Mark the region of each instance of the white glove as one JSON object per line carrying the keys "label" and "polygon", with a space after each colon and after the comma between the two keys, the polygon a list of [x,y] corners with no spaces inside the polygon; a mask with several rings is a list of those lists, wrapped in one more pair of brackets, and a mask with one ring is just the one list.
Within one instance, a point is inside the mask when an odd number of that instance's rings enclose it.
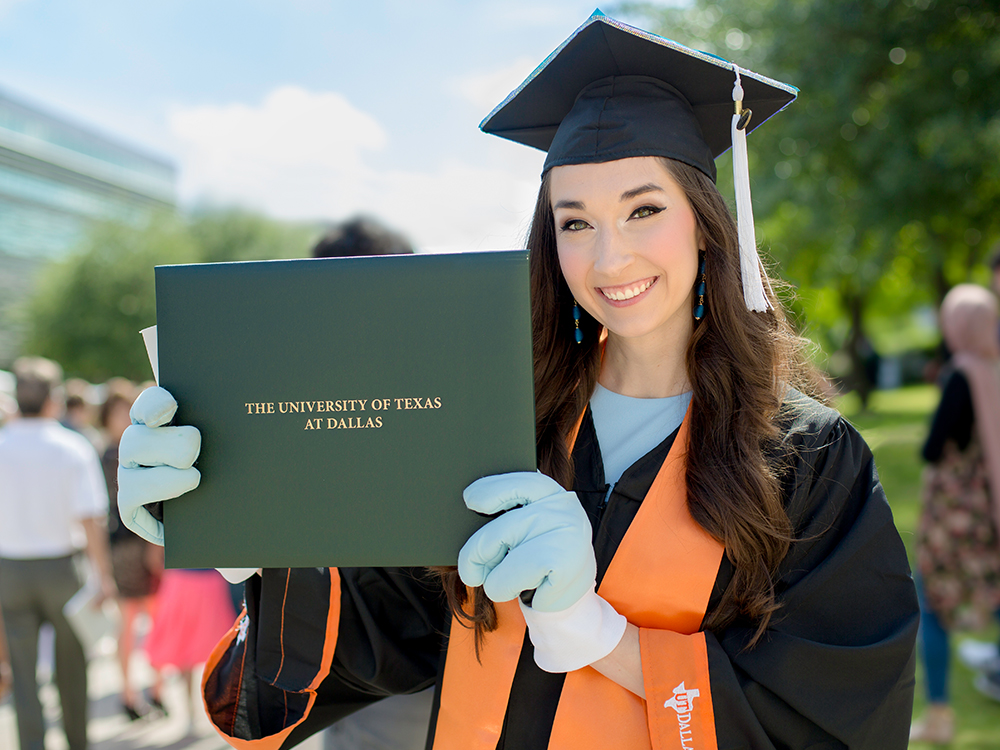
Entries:
{"label": "white glove", "polygon": [[470,586],[482,585],[488,597],[494,601],[509,601],[526,591],[533,591],[530,606],[518,599],[533,646],[536,664],[547,672],[565,672],[582,668],[610,654],[620,642],[627,625],[626,618],[595,592],[596,562],[591,539],[592,526],[575,493],[568,491],[548,476],[537,472],[521,472],[486,477],[472,483],[463,494],[468,508],[490,515],[506,511],[474,533],[459,553],[458,569],[463,582]]}
{"label": "white glove", "polygon": [[123,432],[119,447],[118,492],[119,511],[124,524],[137,535],[155,544],[163,545],[163,526],[144,506],[150,503],[174,498],[197,487],[200,481],[200,473],[192,466],[200,451],[201,441],[200,432],[193,426],[169,427],[165,426],[176,413],[177,404],[171,393],[155,385],[143,391],[132,406],[130,414],[133,424]]}
{"label": "white glove", "polygon": [[509,601],[526,591],[534,591],[531,603],[534,608],[549,612],[563,610],[579,600],[596,581],[596,563],[591,538],[593,528],[575,493],[567,491],[553,479],[538,472],[517,472],[485,477],[470,484],[464,492],[465,503],[472,510],[489,515],[506,511],[478,530],[465,544],[459,554],[458,568],[461,579],[468,586],[483,586],[488,597],[495,602]]}
{"label": "white glove", "polygon": [[519,600],[519,605],[527,625],[530,639],[534,647],[534,659],[539,668],[550,673],[567,672],[585,667],[603,658],[612,652],[622,639],[627,626],[627,619],[615,610],[612,605],[596,593],[593,586],[582,598],[565,610],[557,612],[541,612]]}

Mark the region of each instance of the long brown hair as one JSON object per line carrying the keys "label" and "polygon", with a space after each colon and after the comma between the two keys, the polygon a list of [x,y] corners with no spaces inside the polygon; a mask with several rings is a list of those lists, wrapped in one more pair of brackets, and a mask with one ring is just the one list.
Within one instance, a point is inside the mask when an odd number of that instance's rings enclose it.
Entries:
{"label": "long brown hair", "polygon": [[[718,629],[741,616],[757,625],[751,645],[761,637],[776,609],[774,574],[794,538],[782,501],[780,483],[782,464],[778,420],[785,391],[789,384],[815,394],[815,376],[802,355],[802,340],[795,335],[772,291],[767,292],[774,308],[764,313],[749,312],[743,298],[735,221],[714,183],[698,169],[664,157],[661,161],[687,196],[704,240],[706,288],[704,318],[696,324],[686,352],[686,369],[693,393],[686,480],[689,510],[696,522],[724,545],[734,574],[718,606],[706,615],[705,628]],[[600,361],[600,324],[585,312],[580,321],[585,343],[577,345],[574,338],[573,297],[561,273],[556,248],[555,226],[547,175],[542,181],[529,234],[536,416],[536,446],[539,469],[571,489],[575,471],[566,439],[596,388]],[[475,627],[477,648],[484,634],[496,627],[496,611],[481,589],[475,589],[470,613],[467,590],[453,568],[442,571],[446,594],[458,616]]]}

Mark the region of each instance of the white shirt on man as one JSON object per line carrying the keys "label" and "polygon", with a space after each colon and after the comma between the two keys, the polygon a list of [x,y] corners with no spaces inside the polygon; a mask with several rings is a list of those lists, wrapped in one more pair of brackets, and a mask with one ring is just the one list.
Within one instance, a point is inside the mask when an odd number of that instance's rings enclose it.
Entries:
{"label": "white shirt on man", "polygon": [[13,421],[0,430],[0,557],[12,559],[62,558],[86,547],[86,537],[80,520],[107,516],[109,502],[105,481],[96,451],[86,438],[49,418],[22,418]]}

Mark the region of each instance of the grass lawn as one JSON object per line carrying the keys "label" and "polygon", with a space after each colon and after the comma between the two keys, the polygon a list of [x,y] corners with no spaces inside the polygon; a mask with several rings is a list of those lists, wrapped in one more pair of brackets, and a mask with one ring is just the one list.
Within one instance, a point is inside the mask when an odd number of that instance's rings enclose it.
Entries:
{"label": "grass lawn", "polygon": [[[912,567],[914,535],[920,505],[922,460],[919,452],[928,430],[930,416],[937,404],[938,392],[934,386],[914,386],[874,394],[868,413],[860,414],[857,400],[850,393],[836,405],[862,433],[874,452],[879,473],[901,535],[909,553]],[[955,740],[949,747],[965,750],[995,750],[1000,747],[1000,704],[979,694],[972,687],[973,673],[953,657],[950,684],[952,703],[956,711],[958,732]],[[919,717],[925,705],[922,666],[918,659],[916,696],[914,715]],[[966,637],[996,642],[998,632],[995,624],[990,629],[980,632],[959,634],[953,640],[953,646]],[[924,743],[911,743],[913,750],[933,747]]]}

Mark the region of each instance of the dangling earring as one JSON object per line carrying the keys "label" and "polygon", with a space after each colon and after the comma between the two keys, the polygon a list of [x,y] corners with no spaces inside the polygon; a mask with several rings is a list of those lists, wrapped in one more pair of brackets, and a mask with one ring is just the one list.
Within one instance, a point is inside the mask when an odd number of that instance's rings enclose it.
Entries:
{"label": "dangling earring", "polygon": [[580,309],[575,299],[574,300],[573,309],[572,313],[574,322],[574,334],[576,343],[578,344],[582,343],[583,337],[583,332],[580,330],[579,325],[581,314]]}
{"label": "dangling earring", "polygon": [[699,321],[704,317],[705,307],[704,297],[706,290],[705,261],[704,255],[702,255],[699,262],[699,282],[696,290],[697,300],[693,315],[695,320]]}

